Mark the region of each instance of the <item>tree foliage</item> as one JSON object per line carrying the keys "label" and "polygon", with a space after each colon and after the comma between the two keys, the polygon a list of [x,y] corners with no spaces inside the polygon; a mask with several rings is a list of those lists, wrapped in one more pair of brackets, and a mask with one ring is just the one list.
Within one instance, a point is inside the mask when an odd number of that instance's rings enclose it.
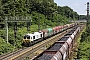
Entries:
{"label": "tree foliage", "polygon": [[[85,32],[83,32],[83,35],[82,33],[80,43],[79,47],[78,56],[77,55],[78,59],[86,60],[90,60],[90,24],[87,24]],[[90,20],[90,19],[89,18],[89,20]]]}
{"label": "tree foliage", "polygon": [[[53,0],[1,0],[0,2],[2,7],[1,7],[0,11],[1,15],[0,16],[31,16],[33,13],[34,11],[37,15],[38,14],[38,13],[44,15],[45,17],[45,19],[50,20],[51,20],[52,23],[52,20],[57,20],[58,19],[57,16],[61,15],[65,17],[65,18],[69,18],[74,19],[75,18],[76,19],[78,18],[74,16],[78,16],[77,12],[74,12],[73,9],[69,8],[71,7],[65,6],[63,7],[57,6],[56,2],[55,4]],[[34,20],[32,21],[36,20],[34,19],[37,18],[39,17],[37,16],[34,18],[33,17]],[[37,22],[38,19],[35,21]],[[52,18],[55,17],[57,18]],[[62,18],[61,16],[60,18]]]}
{"label": "tree foliage", "polygon": [[[5,24],[5,16],[30,16],[32,17],[30,32],[34,32],[38,30],[38,26],[37,26],[40,21],[40,29],[44,29],[48,27],[54,27],[52,26],[62,25],[68,23],[68,20],[73,19],[77,19],[77,17],[72,17],[74,16],[72,15],[77,16],[79,15],[71,9],[71,8],[67,6],[61,7],[62,6],[57,6],[57,4],[53,2],[55,1],[53,0],[0,0],[0,30],[1,29],[4,27],[2,24]],[[14,35],[14,33],[13,28],[14,30],[13,26],[14,28],[14,23],[9,23],[9,43],[11,44],[7,44],[7,47],[5,42],[2,42],[2,45],[0,45],[1,48],[3,44],[4,45],[3,47],[7,50],[3,52],[8,52],[9,45],[10,47],[11,45],[10,50],[12,50],[12,46],[14,46],[14,44],[18,45],[14,48],[20,48],[21,46],[22,38],[24,37],[22,37],[26,32],[27,34],[26,29],[26,23],[18,23],[18,26],[17,37],[15,40]],[[3,38],[5,41],[5,32],[6,34],[5,30],[3,30],[1,31],[0,32],[0,41],[3,41]],[[2,54],[3,50],[2,48],[0,51],[1,55]],[[1,26],[2,25],[2,28]],[[15,42],[16,41],[16,44]]]}

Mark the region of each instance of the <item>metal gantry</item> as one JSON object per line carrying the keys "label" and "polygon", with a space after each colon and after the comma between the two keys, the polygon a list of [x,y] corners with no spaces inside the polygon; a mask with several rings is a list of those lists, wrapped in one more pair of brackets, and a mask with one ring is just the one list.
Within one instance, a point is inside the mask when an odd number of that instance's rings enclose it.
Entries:
{"label": "metal gantry", "polygon": [[89,2],[87,2],[87,25],[89,22]]}
{"label": "metal gantry", "polygon": [[[6,16],[5,19],[6,33],[6,40],[8,44],[8,23],[13,22],[18,22],[16,23],[21,22],[29,22],[31,25],[32,18],[29,16],[13,16],[15,17],[11,16]],[[30,26],[29,27],[30,29]]]}

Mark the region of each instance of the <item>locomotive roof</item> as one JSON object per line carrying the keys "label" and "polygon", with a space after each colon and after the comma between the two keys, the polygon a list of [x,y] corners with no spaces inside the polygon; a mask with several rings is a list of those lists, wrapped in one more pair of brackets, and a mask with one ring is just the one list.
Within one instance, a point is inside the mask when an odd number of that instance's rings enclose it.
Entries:
{"label": "locomotive roof", "polygon": [[41,34],[41,32],[35,32],[32,34],[27,34],[24,36],[33,36]]}
{"label": "locomotive roof", "polygon": [[27,34],[24,36],[33,36],[33,34]]}

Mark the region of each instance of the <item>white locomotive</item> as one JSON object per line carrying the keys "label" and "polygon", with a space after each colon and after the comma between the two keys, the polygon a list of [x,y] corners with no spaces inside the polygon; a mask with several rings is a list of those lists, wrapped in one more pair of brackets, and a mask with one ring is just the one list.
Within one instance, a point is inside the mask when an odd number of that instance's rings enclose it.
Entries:
{"label": "white locomotive", "polygon": [[28,46],[33,44],[37,41],[41,41],[42,38],[43,40],[43,32],[35,32],[31,34],[28,34],[24,35],[23,41],[24,43],[23,44],[27,46],[28,44]]}

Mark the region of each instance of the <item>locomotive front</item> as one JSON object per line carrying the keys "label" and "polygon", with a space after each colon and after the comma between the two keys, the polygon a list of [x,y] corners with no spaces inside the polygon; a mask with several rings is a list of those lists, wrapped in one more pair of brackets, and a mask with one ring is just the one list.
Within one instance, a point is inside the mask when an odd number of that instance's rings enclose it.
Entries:
{"label": "locomotive front", "polygon": [[23,41],[23,45],[26,46],[30,45],[33,40],[32,38],[33,34],[26,34],[25,36],[24,34]]}
{"label": "locomotive front", "polygon": [[30,35],[26,34],[23,39],[23,41],[24,43],[31,42],[30,37]]}

